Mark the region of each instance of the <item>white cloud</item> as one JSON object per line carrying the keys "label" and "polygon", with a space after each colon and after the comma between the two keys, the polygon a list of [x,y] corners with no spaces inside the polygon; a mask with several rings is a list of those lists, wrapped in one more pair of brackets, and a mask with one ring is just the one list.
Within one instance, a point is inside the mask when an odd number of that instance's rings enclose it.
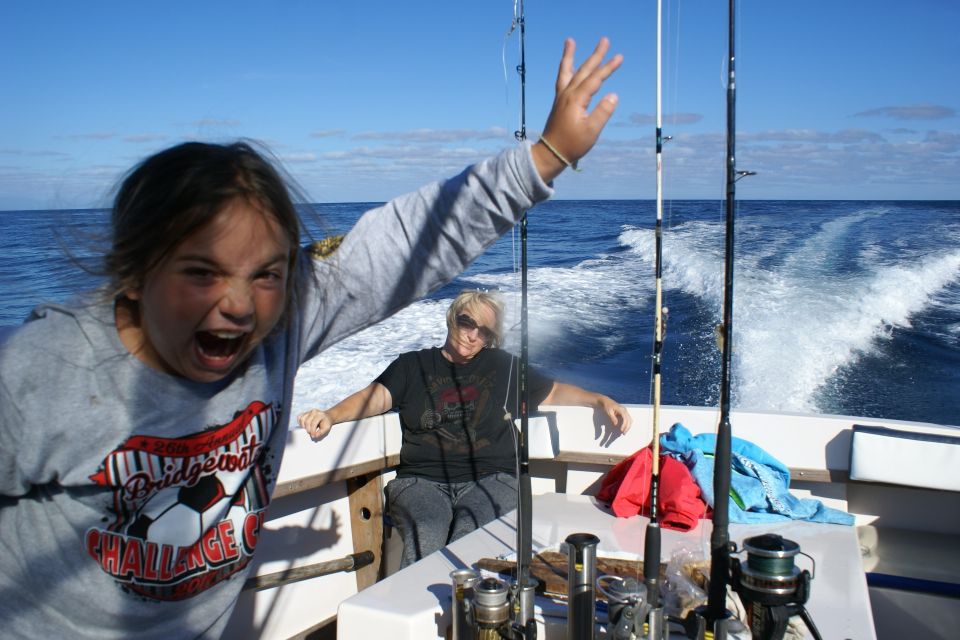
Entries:
{"label": "white cloud", "polygon": [[190,123],[186,123],[190,126],[194,126],[199,128],[216,127],[237,127],[242,124],[240,121],[232,119],[225,119],[206,118]]}
{"label": "white cloud", "polygon": [[483,130],[461,129],[438,130],[430,129],[417,129],[409,131],[393,132],[365,132],[354,135],[354,139],[359,140],[405,141],[420,142],[453,142],[467,140],[497,140],[512,139],[512,134],[508,133],[506,129],[499,127],[491,127]]}
{"label": "white cloud", "polygon": [[311,132],[310,135],[311,138],[326,138],[342,136],[345,133],[343,129],[328,129],[326,130],[322,130]]}
{"label": "white cloud", "polygon": [[302,153],[295,153],[283,154],[279,156],[280,161],[287,164],[306,163],[316,162],[317,158],[316,154],[307,152]]}
{"label": "white cloud", "polygon": [[168,139],[168,136],[164,134],[159,134],[148,133],[144,134],[139,134],[126,136],[122,139],[126,142],[140,143],[149,142],[163,141]]}
{"label": "white cloud", "polygon": [[92,133],[70,134],[62,137],[67,139],[76,140],[104,140],[111,139],[117,136],[117,133],[105,132],[90,132]]}
{"label": "white cloud", "polygon": [[854,114],[854,117],[882,117],[903,120],[929,120],[950,118],[956,116],[956,110],[947,106],[928,104],[918,104],[920,105],[897,106],[888,106],[871,109]]}
{"label": "white cloud", "polygon": [[[673,126],[678,125],[694,124],[700,122],[703,118],[702,114],[680,112],[678,113],[662,114],[662,123]],[[632,113],[628,119],[630,124],[635,125],[648,125],[655,124],[656,120],[655,114],[650,114]]]}
{"label": "white cloud", "polygon": [[0,154],[5,155],[40,158],[51,158],[60,159],[71,158],[70,154],[61,151],[45,150],[41,149],[37,150],[11,149],[0,149]]}

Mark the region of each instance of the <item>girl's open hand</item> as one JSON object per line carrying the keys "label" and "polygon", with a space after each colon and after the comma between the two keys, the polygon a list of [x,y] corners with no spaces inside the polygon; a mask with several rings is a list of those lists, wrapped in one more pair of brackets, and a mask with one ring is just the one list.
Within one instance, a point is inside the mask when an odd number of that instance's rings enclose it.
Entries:
{"label": "girl's open hand", "polygon": [[557,153],[551,150],[541,141],[533,146],[534,159],[539,173],[544,180],[549,182],[565,169],[566,165],[557,155],[563,156],[569,163],[574,164],[589,152],[614,112],[618,101],[617,95],[612,93],[603,96],[591,112],[589,108],[593,96],[599,91],[605,80],[617,70],[623,61],[622,55],[618,54],[603,62],[609,48],[609,40],[603,37],[590,56],[574,72],[573,59],[576,46],[572,39],[566,39],[556,82],[555,100],[542,134]]}

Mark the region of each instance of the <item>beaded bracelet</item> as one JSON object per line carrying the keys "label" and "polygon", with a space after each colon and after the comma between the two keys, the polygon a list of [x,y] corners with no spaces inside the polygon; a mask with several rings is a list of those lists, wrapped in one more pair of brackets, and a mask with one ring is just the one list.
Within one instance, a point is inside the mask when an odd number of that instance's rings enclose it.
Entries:
{"label": "beaded bracelet", "polygon": [[578,166],[578,161],[572,163],[557,150],[542,134],[539,139],[549,151],[553,153],[563,164],[577,172],[583,171]]}

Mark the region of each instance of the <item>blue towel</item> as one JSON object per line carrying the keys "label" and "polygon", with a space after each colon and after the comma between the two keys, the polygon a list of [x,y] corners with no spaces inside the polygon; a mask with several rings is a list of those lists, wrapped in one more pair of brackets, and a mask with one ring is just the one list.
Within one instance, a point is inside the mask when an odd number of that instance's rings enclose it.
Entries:
{"label": "blue towel", "polygon": [[[729,518],[731,522],[746,523],[763,523],[790,519],[849,525],[854,524],[854,516],[826,506],[816,499],[798,499],[789,492],[790,473],[786,466],[756,445],[746,440],[731,437],[731,499],[729,503]],[[714,470],[715,436],[711,434],[692,435],[682,424],[676,423],[668,433],[661,436],[661,446],[665,452],[673,455],[684,462],[699,486],[708,505],[714,506],[713,474]]]}

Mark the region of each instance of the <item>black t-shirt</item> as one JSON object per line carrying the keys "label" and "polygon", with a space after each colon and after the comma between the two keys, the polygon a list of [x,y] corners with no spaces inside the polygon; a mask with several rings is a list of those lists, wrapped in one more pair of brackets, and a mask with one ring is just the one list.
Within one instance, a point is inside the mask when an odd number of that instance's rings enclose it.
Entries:
{"label": "black t-shirt", "polygon": [[[394,408],[399,410],[403,435],[398,476],[419,476],[441,482],[462,482],[500,471],[513,473],[515,469],[515,443],[511,423],[504,416],[508,410],[513,417],[519,417],[517,398],[517,358],[500,349],[485,348],[466,364],[456,365],[445,358],[437,347],[400,355],[376,380],[391,392]],[[531,410],[539,405],[551,391],[553,381],[530,368],[527,373]]]}

